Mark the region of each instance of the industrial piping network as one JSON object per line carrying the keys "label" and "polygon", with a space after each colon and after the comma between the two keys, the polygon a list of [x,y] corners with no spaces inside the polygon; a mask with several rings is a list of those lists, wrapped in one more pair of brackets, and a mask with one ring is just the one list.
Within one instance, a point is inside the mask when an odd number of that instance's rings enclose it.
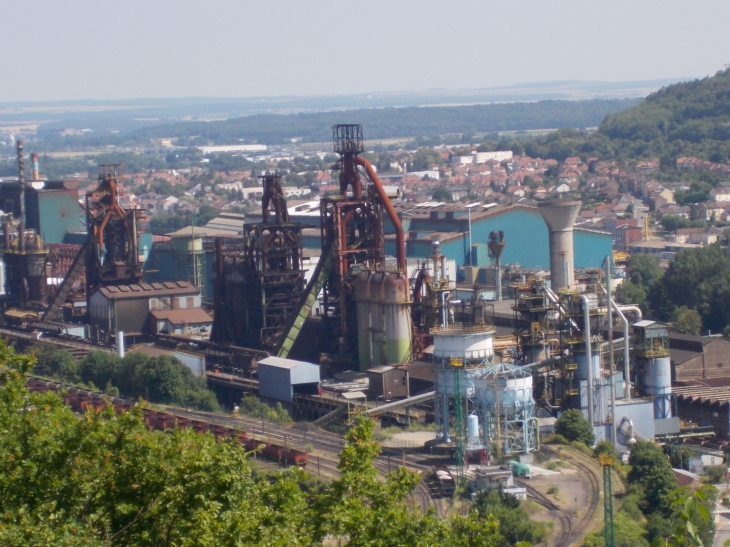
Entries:
{"label": "industrial piping network", "polygon": [[[642,319],[642,311],[636,306],[620,306],[610,297],[610,305],[622,321],[624,334],[624,400],[631,400],[630,387],[631,389],[630,376],[629,377],[630,371],[629,362],[630,364],[629,339],[628,333],[629,327],[629,323],[622,310],[635,312],[639,321]],[[608,296],[606,289],[601,285],[603,292]],[[609,324],[609,329],[612,327]]]}
{"label": "industrial piping network", "polygon": [[365,414],[372,415],[377,415],[397,408],[406,407],[424,401],[432,399],[436,393],[434,390],[426,393],[407,398],[402,400],[375,407],[367,410]]}
{"label": "industrial piping network", "polygon": [[406,272],[405,243],[404,231],[400,220],[381,182],[377,176],[370,162],[362,157],[358,156],[354,158],[354,162],[363,167],[368,177],[372,182],[379,197],[395,229],[396,241],[396,256],[398,269],[402,272]]}
{"label": "industrial piping network", "polygon": [[587,396],[588,394],[588,420],[592,428],[595,424],[594,419],[593,396],[593,386],[594,382],[593,373],[593,367],[591,341],[590,314],[590,308],[587,296],[585,295],[580,295],[580,300],[582,301],[584,310],[584,329],[585,345],[587,368],[588,382]]}

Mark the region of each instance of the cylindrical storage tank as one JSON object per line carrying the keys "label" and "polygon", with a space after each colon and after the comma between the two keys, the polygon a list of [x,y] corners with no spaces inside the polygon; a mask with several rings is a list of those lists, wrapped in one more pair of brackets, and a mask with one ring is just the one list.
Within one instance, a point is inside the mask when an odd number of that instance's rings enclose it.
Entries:
{"label": "cylindrical storage tank", "polygon": [[655,419],[665,419],[671,417],[671,373],[670,356],[645,359],[643,370],[643,378],[644,390],[646,394],[654,398],[654,407]]}
{"label": "cylindrical storage tank", "polygon": [[479,440],[479,421],[477,415],[469,415],[467,419],[467,424],[468,438],[471,442]]}
{"label": "cylindrical storage tank", "polygon": [[[575,353],[575,360],[577,365],[577,369],[575,375],[576,380],[583,381],[588,381],[588,376],[587,357],[585,353]],[[592,376],[595,381],[601,377],[600,357],[597,352],[596,352],[591,355],[593,364]]]}
{"label": "cylindrical storage tank", "polygon": [[124,332],[120,330],[116,332],[117,355],[121,358],[125,358],[125,347]]}
{"label": "cylindrical storage tank", "polygon": [[434,341],[434,359],[447,359],[453,357],[469,360],[483,360],[493,357],[493,341],[494,327],[488,326],[482,326],[462,329],[456,328],[433,331]]}
{"label": "cylindrical storage tank", "polygon": [[384,304],[385,280],[387,274],[381,271],[375,271],[370,278],[370,319],[369,338],[372,344],[371,355],[371,360],[372,366],[386,365],[385,344],[386,339],[385,332],[385,308]]}
{"label": "cylindrical storage tank", "polygon": [[357,312],[358,340],[358,352],[359,366],[360,370],[365,370],[372,366],[372,349],[370,337],[370,308],[371,304],[370,291],[370,283],[372,275],[372,271],[364,270],[357,277],[355,281],[355,288]]}
{"label": "cylindrical storage tank", "polygon": [[[460,384],[461,388],[460,393],[463,396],[472,396],[476,391],[479,380],[479,375],[483,372],[484,368],[466,368],[460,370]],[[435,372],[439,377],[438,387],[439,391],[445,393],[450,397],[454,395],[456,391],[455,385],[454,370],[450,367],[440,369],[436,369]]]}
{"label": "cylindrical storage tank", "polygon": [[405,273],[389,273],[383,282],[384,294],[383,304],[385,315],[386,353],[387,364],[402,363],[409,360],[411,352],[411,330],[410,303],[410,285]]}
{"label": "cylindrical storage tank", "polygon": [[[484,370],[484,383],[479,386],[476,393],[476,398],[479,403],[491,406],[497,406],[505,408],[511,408],[533,405],[533,377],[524,371],[516,371],[511,368],[492,375],[491,369]],[[500,364],[495,367],[505,367],[506,364]]]}

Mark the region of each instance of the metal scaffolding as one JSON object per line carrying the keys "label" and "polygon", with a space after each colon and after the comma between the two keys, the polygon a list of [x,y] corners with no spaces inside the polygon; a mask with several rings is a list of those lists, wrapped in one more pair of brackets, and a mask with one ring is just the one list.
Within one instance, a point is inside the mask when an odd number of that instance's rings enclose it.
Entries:
{"label": "metal scaffolding", "polygon": [[500,363],[483,370],[480,376],[480,383],[476,390],[476,399],[482,419],[483,439],[490,453],[499,456],[516,452],[529,452],[537,449],[537,421],[535,415],[535,404],[532,395],[532,376],[530,372],[518,366],[508,363]]}

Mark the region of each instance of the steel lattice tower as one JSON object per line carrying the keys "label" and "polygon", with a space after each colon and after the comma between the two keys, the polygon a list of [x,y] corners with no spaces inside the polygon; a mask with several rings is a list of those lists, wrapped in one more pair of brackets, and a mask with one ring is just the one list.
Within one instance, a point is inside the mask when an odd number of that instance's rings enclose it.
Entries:
{"label": "steel lattice tower", "polygon": [[461,483],[466,478],[466,452],[465,448],[466,440],[466,433],[465,412],[464,405],[465,399],[462,395],[462,383],[461,374],[464,364],[462,359],[452,358],[449,363],[454,372],[454,410],[456,438],[457,483]]}
{"label": "steel lattice tower", "polygon": [[603,469],[604,497],[604,537],[606,547],[615,547],[613,501],[613,495],[611,469],[613,462],[613,458],[604,454],[599,459]]}

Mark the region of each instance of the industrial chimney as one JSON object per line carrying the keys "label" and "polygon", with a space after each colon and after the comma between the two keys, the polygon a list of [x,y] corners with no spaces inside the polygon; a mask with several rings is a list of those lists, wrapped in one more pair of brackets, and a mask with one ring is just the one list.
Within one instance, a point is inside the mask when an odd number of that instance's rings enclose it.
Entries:
{"label": "industrial chimney", "polygon": [[549,241],[551,284],[553,291],[565,287],[569,288],[574,286],[574,263],[573,240],[573,227],[581,206],[581,201],[573,201],[557,199],[539,203],[538,207],[549,230]]}
{"label": "industrial chimney", "polygon": [[39,167],[38,154],[34,152],[31,154],[32,170],[32,181],[40,181],[39,172]]}
{"label": "industrial chimney", "polygon": [[501,260],[501,255],[506,243],[504,240],[504,231],[492,231],[489,236],[488,248],[492,253],[495,258],[495,264],[496,270],[495,281],[496,293],[495,298],[498,302],[502,300],[502,291]]}

